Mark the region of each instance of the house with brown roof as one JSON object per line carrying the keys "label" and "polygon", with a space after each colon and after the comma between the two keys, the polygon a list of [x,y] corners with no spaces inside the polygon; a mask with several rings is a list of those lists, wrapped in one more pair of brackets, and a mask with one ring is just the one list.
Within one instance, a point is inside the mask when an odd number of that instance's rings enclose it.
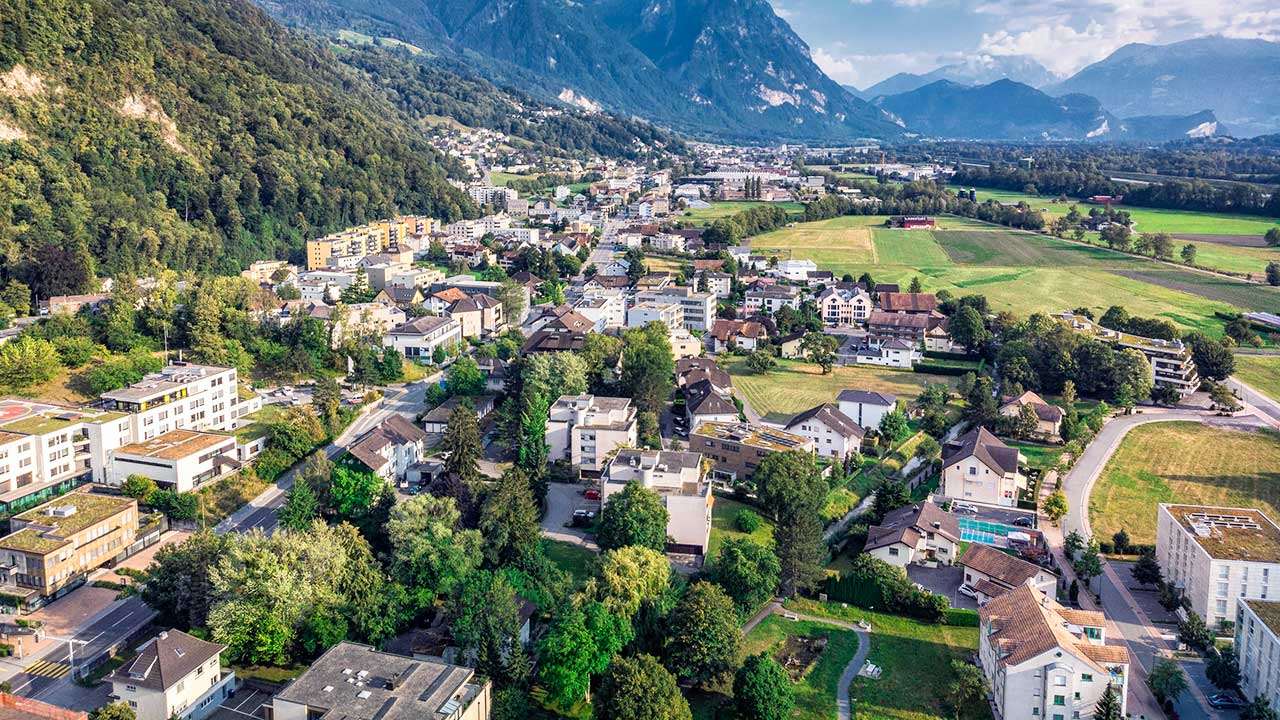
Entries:
{"label": "house with brown roof", "polygon": [[1124,716],[1129,680],[1129,654],[1124,644],[1108,644],[1104,616],[1101,612],[1067,609],[1030,585],[1022,585],[993,599],[980,609],[979,661],[991,687],[990,699],[996,720],[1011,720],[1089,717],[1108,685],[1115,685]]}
{"label": "house with brown roof", "polygon": [[1019,465],[1025,462],[1025,458],[1014,448],[1008,446],[983,427],[979,427],[954,440],[947,442],[942,449],[942,486],[944,495],[953,499],[999,506],[1011,507],[1016,506],[1018,491],[1026,487],[1026,480],[1019,470]]}
{"label": "house with brown roof", "polygon": [[873,336],[883,338],[894,338],[913,343],[923,342],[929,329],[935,323],[928,314],[908,313],[897,313],[880,310],[873,310],[867,318],[867,330]]}
{"label": "house with brown roof", "polygon": [[948,566],[954,562],[958,545],[961,539],[958,521],[955,515],[942,509],[931,501],[903,507],[888,512],[878,525],[869,528],[864,551],[879,559],[896,566],[905,567],[914,562],[936,562]]}
{"label": "house with brown roof", "polygon": [[140,647],[137,656],[113,671],[107,678],[112,684],[112,698],[124,702],[135,711],[138,720],[202,720],[214,713],[235,690],[235,673],[220,667],[220,654],[227,646],[199,639],[179,630],[167,630]]}
{"label": "house with brown roof", "polygon": [[447,312],[449,317],[459,321],[463,337],[469,338],[496,335],[506,329],[507,323],[502,303],[489,295],[479,294],[459,299],[450,305]]}
{"label": "house with brown roof", "polygon": [[928,293],[892,292],[880,292],[878,296],[878,303],[882,311],[892,313],[928,314],[938,309],[937,296]]}
{"label": "house with brown roof", "polygon": [[713,324],[711,330],[705,337],[708,351],[714,353],[730,351],[735,347],[740,348],[749,352],[763,346],[768,340],[768,333],[763,325],[752,321],[730,320],[717,319]]}
{"label": "house with brown roof", "polygon": [[1058,581],[1058,575],[1047,569],[984,544],[975,542],[967,548],[958,561],[964,572],[964,582],[976,591],[978,603],[982,605],[992,599],[1020,586],[1029,585],[1046,594],[1053,593]]}
{"label": "house with brown roof", "polygon": [[403,477],[408,467],[420,461],[426,452],[426,433],[399,414],[393,414],[378,427],[368,432],[348,448],[348,454],[382,479],[394,482]]}
{"label": "house with brown roof", "polygon": [[1025,391],[1020,396],[1003,398],[999,411],[1002,416],[1011,417],[1019,417],[1023,411],[1023,406],[1030,406],[1036,415],[1036,435],[1046,440],[1057,439],[1060,434],[1060,426],[1065,414],[1062,408],[1049,404],[1033,391]]}

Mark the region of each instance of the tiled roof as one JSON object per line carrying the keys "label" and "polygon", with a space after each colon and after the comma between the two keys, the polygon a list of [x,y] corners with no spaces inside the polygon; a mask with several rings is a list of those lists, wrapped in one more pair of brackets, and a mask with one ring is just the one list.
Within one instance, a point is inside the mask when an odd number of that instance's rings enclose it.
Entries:
{"label": "tiled roof", "polygon": [[896,396],[881,392],[847,389],[840,392],[837,398],[838,402],[847,402],[886,407],[895,407],[897,400]]}
{"label": "tiled roof", "polygon": [[925,533],[933,532],[959,543],[960,537],[959,523],[955,515],[945,511],[930,501],[916,505],[898,508],[886,514],[880,524],[869,529],[865,551],[901,542],[914,546]]}
{"label": "tiled roof", "polygon": [[974,455],[984,464],[993,469],[997,469],[1007,474],[1017,472],[1019,454],[1017,450],[1006,445],[982,426],[967,433],[959,439],[949,442],[944,446],[942,456],[944,467]]}
{"label": "tiled roof", "polygon": [[1017,665],[1057,648],[1073,653],[1101,672],[1108,672],[1100,663],[1128,663],[1128,654],[1123,646],[1096,646],[1072,634],[1066,627],[1067,621],[1060,613],[1065,608],[1036,589],[1023,585],[994,598],[979,610],[981,622],[992,630],[987,639],[997,652],[998,663],[1003,666]]}
{"label": "tiled roof", "polygon": [[830,403],[824,403],[797,415],[787,424],[786,429],[790,430],[798,425],[811,419],[815,419],[845,438],[862,438],[866,431],[844,413],[839,410],[838,406]]}
{"label": "tiled roof", "polygon": [[372,470],[377,471],[387,463],[387,459],[380,454],[381,450],[390,445],[402,445],[423,440],[427,437],[425,431],[411,423],[399,414],[392,414],[378,427],[371,431],[347,449],[349,453]]}
{"label": "tiled roof", "polygon": [[920,293],[885,292],[881,290],[878,294],[879,305],[887,312],[927,313],[937,308],[937,298],[932,294]]}
{"label": "tiled roof", "polygon": [[1016,587],[1035,577],[1043,569],[1039,566],[980,543],[972,543],[959,559],[959,564],[973,569],[1008,587]]}
{"label": "tiled roof", "polygon": [[1048,422],[1060,422],[1064,416],[1064,412],[1061,408],[1049,404],[1032,391],[1027,391],[1016,397],[1009,397],[1002,399],[1005,406],[1014,405],[1018,407],[1025,405],[1031,405],[1040,420]]}
{"label": "tiled roof", "polygon": [[202,640],[179,630],[170,630],[162,633],[141,648],[137,657],[113,671],[109,677],[110,680],[162,691],[172,687],[197,668],[220,653],[227,646]]}

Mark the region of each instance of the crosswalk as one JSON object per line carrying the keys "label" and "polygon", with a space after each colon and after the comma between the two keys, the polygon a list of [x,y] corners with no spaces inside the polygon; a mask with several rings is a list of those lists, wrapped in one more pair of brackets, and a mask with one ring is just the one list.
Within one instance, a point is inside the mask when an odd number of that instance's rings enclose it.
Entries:
{"label": "crosswalk", "polygon": [[71,667],[66,664],[41,660],[31,664],[24,669],[25,673],[57,679],[67,676],[71,671]]}

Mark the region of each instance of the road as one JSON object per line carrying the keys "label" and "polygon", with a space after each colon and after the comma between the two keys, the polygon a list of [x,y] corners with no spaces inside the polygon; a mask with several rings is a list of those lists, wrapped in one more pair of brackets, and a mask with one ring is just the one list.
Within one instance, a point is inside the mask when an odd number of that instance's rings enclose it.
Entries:
{"label": "road", "polygon": [[1228,379],[1227,383],[1246,404],[1246,411],[1251,411],[1255,416],[1259,416],[1270,423],[1275,427],[1280,428],[1280,404],[1234,377]]}
{"label": "road", "polygon": [[592,251],[583,265],[583,267],[594,264],[598,270],[602,269],[613,260],[615,249],[614,245],[606,242],[602,240]]}

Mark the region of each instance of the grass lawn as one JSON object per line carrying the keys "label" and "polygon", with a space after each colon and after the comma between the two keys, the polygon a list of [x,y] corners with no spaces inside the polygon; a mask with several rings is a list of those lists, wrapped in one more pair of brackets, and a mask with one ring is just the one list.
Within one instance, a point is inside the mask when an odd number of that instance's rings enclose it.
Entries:
{"label": "grass lawn", "polygon": [[810,259],[820,263],[845,261],[850,262],[877,263],[876,249],[872,242],[871,222],[879,218],[864,216],[843,216],[817,222],[803,223],[752,238],[751,245],[753,254],[776,255],[782,259]]}
{"label": "grass lawn", "polygon": [[919,267],[946,267],[954,264],[940,245],[931,231],[877,228],[874,232],[875,247],[880,264],[901,265]]}
{"label": "grass lawn", "polygon": [[1280,401],[1280,356],[1252,355],[1235,355],[1236,369],[1235,377],[1273,400]]}
{"label": "grass lawn", "polygon": [[1044,470],[1054,465],[1063,452],[1062,446],[1006,441],[1008,445],[1017,449],[1026,457],[1028,466]]}
{"label": "grass lawn", "polygon": [[1124,270],[1117,273],[1122,276],[1188,294],[1199,296],[1249,310],[1280,313],[1280,289],[1192,271],[1169,268]]}
{"label": "grass lawn", "polygon": [[502,172],[490,172],[491,181],[495,187],[506,187],[512,180],[530,180],[535,179],[540,176],[537,174],[517,174]]}
{"label": "grass lawn", "polygon": [[793,202],[770,203],[761,201],[713,201],[710,208],[691,210],[687,212],[685,217],[694,223],[700,225],[708,225],[719,219],[725,218],[756,206],[777,206],[791,213],[802,213],[805,209],[801,203]]}
{"label": "grass lawn", "polygon": [[780,360],[776,369],[764,375],[754,373],[746,368],[746,358],[732,358],[721,365],[732,374],[735,387],[743,394],[754,409],[770,421],[781,421],[821,403],[834,402],[843,389],[875,390],[890,393],[912,401],[929,382],[947,382],[953,386],[958,378],[932,375],[903,370],[865,365],[835,367],[832,374],[823,376],[818,366],[799,361]]}
{"label": "grass lawn", "polygon": [[212,527],[248,503],[266,490],[270,484],[258,478],[256,474],[242,471],[202,487],[195,491],[199,498],[202,527]]}
{"label": "grass lawn", "polygon": [[851,692],[858,719],[927,720],[953,717],[943,697],[950,680],[950,661],[964,660],[977,649],[978,628],[926,625],[907,618],[877,613],[833,603],[821,603],[802,599],[787,601],[788,608],[804,614],[828,617],[853,622],[868,620],[872,625],[869,661],[884,669],[879,681],[855,677]]}
{"label": "grass lawn", "polygon": [[592,573],[597,554],[579,545],[561,541],[543,539],[543,550],[548,559],[559,568],[567,572],[572,576],[575,589],[583,586]]}
{"label": "grass lawn", "polygon": [[[726,539],[735,538],[748,538],[764,546],[772,546],[772,523],[761,511],[746,504],[720,496],[715,496],[712,515],[712,526],[706,558],[708,564],[712,563],[718,554],[720,548]],[[761,515],[762,522],[760,528],[749,534],[736,530],[735,520],[739,512],[748,509],[752,510]]]}
{"label": "grass lawn", "polygon": [[644,265],[648,268],[650,272],[667,272],[673,274],[681,273],[687,263],[685,261],[675,258],[646,255],[644,261]]}
{"label": "grass lawn", "polygon": [[1123,527],[1135,543],[1155,543],[1156,505],[1163,502],[1258,508],[1275,517],[1280,505],[1280,434],[1269,431],[1256,432],[1225,430],[1187,422],[1142,425],[1131,430],[1106,467],[1091,495],[1089,511],[1094,535],[1106,539]]}

